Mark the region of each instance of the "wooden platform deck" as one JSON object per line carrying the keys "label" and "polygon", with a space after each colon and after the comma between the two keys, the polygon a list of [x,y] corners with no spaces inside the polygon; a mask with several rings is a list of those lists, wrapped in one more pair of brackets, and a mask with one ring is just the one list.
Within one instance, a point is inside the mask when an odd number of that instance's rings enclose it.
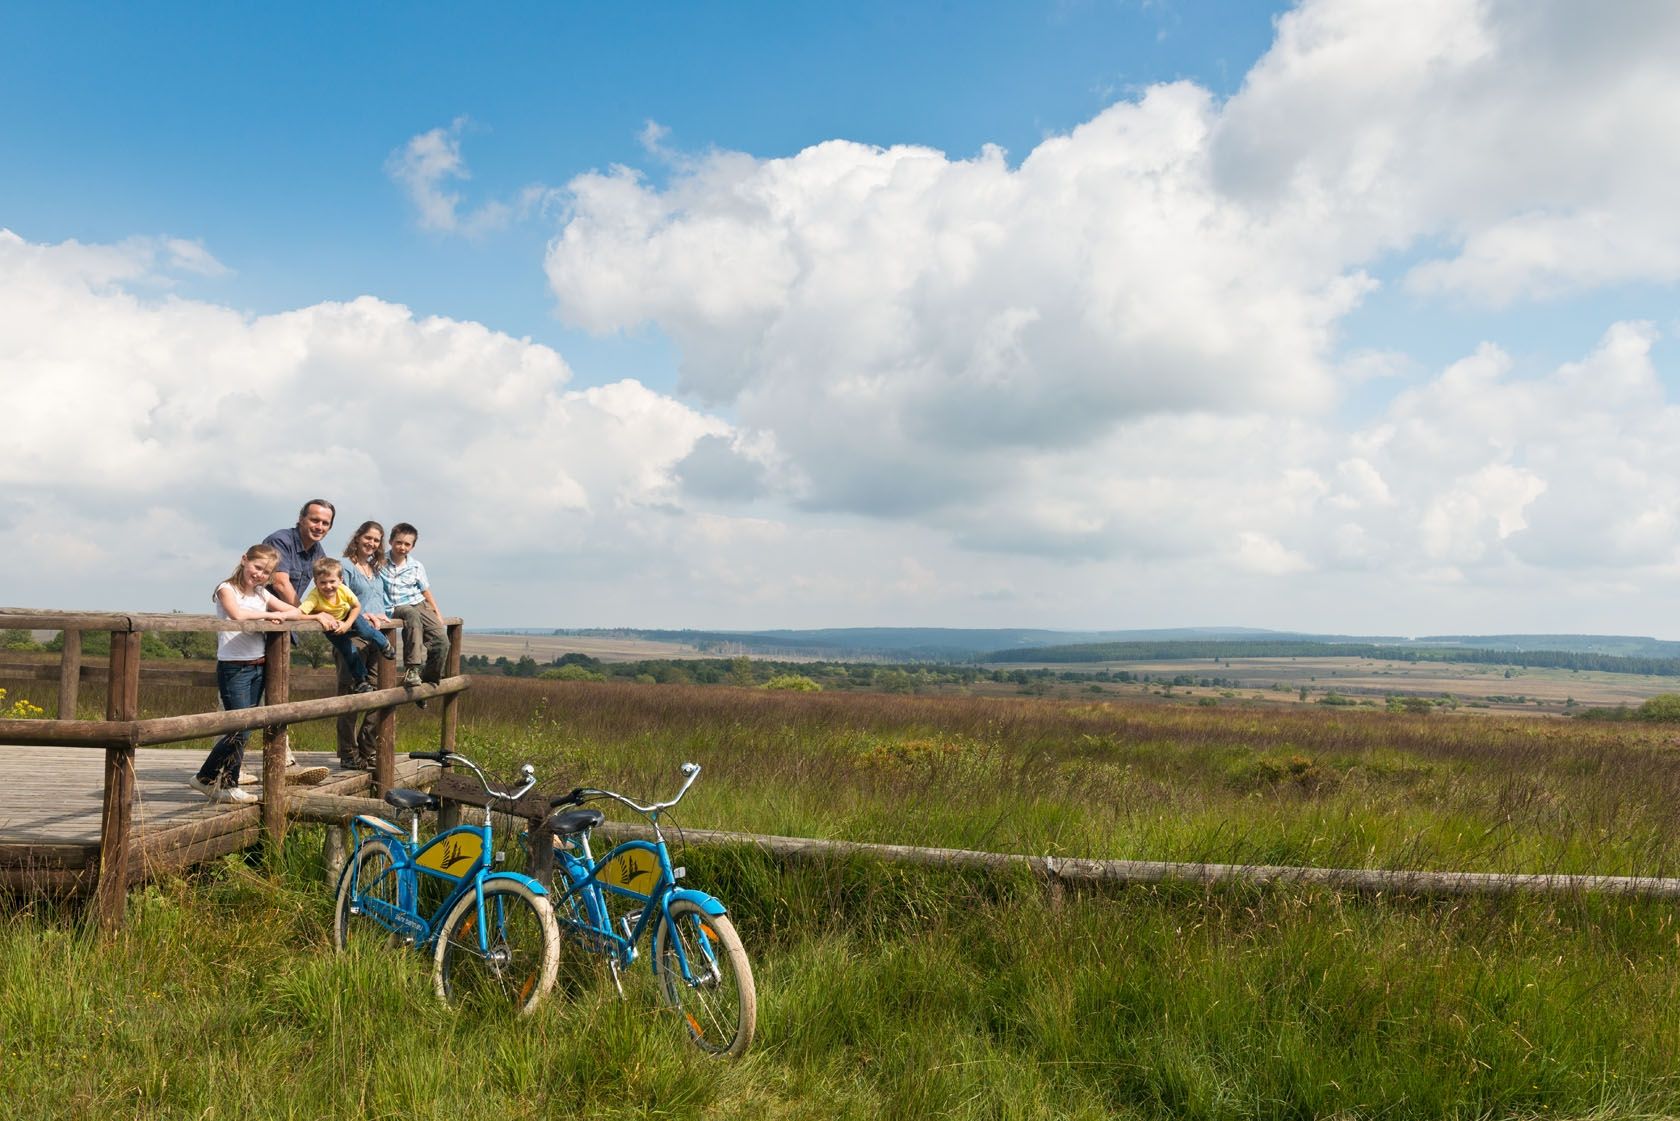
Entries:
{"label": "wooden platform deck", "polygon": [[[0,745],[0,884],[85,891],[98,864],[105,752],[86,748]],[[261,804],[213,805],[186,784],[203,760],[203,749],[141,748],[135,753],[134,850],[128,873],[131,884],[255,844],[261,835]],[[369,796],[373,777],[365,771],[344,771],[332,753],[297,752],[301,766],[327,765],[329,777],[315,786],[288,786],[294,792]],[[397,785],[417,785],[435,766],[400,758],[395,774]],[[260,772],[262,749],[255,743],[246,754],[246,770]],[[264,789],[259,785],[245,788],[262,797]]]}

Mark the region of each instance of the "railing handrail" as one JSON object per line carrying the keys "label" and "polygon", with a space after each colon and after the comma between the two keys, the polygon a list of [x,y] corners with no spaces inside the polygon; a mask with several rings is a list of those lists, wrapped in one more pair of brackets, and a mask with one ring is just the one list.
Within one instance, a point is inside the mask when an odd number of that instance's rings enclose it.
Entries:
{"label": "railing handrail", "polygon": [[115,745],[135,747],[184,742],[195,739],[386,708],[394,704],[460,693],[468,687],[469,678],[457,675],[432,684],[251,707],[231,711],[129,720],[0,719],[0,746],[52,746],[106,748]]}
{"label": "railing handrail", "polygon": [[[155,632],[218,632],[269,633],[281,631],[319,631],[322,625],[313,619],[291,619],[225,620],[209,614],[167,613],[109,613],[0,608],[0,629],[59,630],[132,633]],[[462,624],[460,617],[444,617],[440,620],[447,626]],[[399,627],[401,623],[392,623],[381,629],[388,630]]]}
{"label": "railing handrail", "polygon": [[[0,738],[17,744],[104,748],[105,760],[98,861],[93,903],[101,925],[112,930],[122,922],[129,879],[135,787],[134,752],[142,745],[177,742],[236,731],[264,729],[262,831],[271,844],[278,844],[286,832],[287,800],[283,795],[289,724],[378,710],[373,780],[376,791],[388,788],[394,777],[395,708],[410,701],[442,696],[439,737],[442,750],[453,750],[459,716],[456,705],[469,680],[460,674],[462,619],[444,618],[449,643],[440,683],[398,687],[395,661],[380,658],[373,668],[381,687],[371,692],[300,701],[289,700],[291,671],[288,633],[318,631],[322,626],[314,620],[224,620],[208,615],[50,611],[0,607],[0,629],[61,630],[59,713],[74,713],[82,671],[83,633],[107,632],[110,636],[105,720],[0,720]],[[264,694],[275,703],[243,709],[140,719],[141,637],[147,631],[263,633],[267,670]]]}

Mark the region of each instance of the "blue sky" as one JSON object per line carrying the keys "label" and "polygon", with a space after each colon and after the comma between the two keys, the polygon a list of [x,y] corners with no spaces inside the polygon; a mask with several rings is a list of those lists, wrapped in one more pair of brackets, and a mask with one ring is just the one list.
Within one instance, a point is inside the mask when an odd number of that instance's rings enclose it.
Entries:
{"label": "blue sky", "polygon": [[0,140],[0,160],[29,172],[0,180],[6,225],[33,240],[117,241],[140,232],[190,236],[208,244],[233,274],[181,290],[263,313],[371,292],[424,313],[466,318],[559,347],[589,381],[631,376],[669,381],[670,352],[653,339],[609,346],[560,324],[542,278],[543,222],[538,218],[466,241],[418,229],[382,165],[412,135],[462,118],[473,178],[458,185],[468,202],[511,196],[529,184],[562,184],[578,173],[624,163],[661,176],[639,139],[650,120],[669,129],[672,146],[789,155],[818,139],[841,137],[875,145],[925,144],[961,157],[996,143],[1020,158],[1047,135],[1068,130],[1135,86],[1184,76],[1226,93],[1267,46],[1275,4],[1068,3],[1064,4],[650,5],[299,5],[263,13],[236,6],[5,5],[13,41],[31,44],[0,73],[0,97],[15,110]]}
{"label": "blue sky", "polygon": [[1673,405],[1680,226],[1667,199],[1679,167],[1676,11],[1652,0],[1582,7],[1559,0],[1321,0],[1284,4],[1112,0],[1045,4],[239,7],[0,4],[13,55],[0,72],[0,385],[25,434],[0,461],[11,499],[0,581],[16,604],[190,610],[244,544],[287,520],[305,495],[331,494],[347,519],[420,520],[447,608],[488,624],[731,626],[929,625],[1110,627],[1229,624],[1353,632],[1650,631],[1670,638],[1680,554],[1680,416]]}

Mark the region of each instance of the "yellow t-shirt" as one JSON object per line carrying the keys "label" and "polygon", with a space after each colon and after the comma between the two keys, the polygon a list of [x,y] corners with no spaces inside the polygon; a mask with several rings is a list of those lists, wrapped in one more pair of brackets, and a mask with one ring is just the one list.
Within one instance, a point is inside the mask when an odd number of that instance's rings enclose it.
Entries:
{"label": "yellow t-shirt", "polygon": [[341,583],[331,601],[322,597],[317,586],[311,586],[298,607],[304,615],[312,615],[324,611],[341,621],[348,617],[353,609],[360,606],[358,597]]}

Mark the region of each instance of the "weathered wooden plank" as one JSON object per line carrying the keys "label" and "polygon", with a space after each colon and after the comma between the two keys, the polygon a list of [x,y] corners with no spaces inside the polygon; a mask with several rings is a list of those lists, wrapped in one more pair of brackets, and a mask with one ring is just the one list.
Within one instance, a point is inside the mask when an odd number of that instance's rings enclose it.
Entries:
{"label": "weathered wooden plank", "polygon": [[97,846],[88,844],[20,843],[0,843],[0,868],[15,868],[35,866],[60,869],[81,870],[96,865]]}
{"label": "weathered wooden plank", "polygon": [[[299,723],[306,720],[365,711],[460,692],[470,687],[470,679],[464,676],[445,679],[437,684],[379,690],[368,693],[321,698],[226,712],[155,718],[138,722],[134,742],[143,745],[177,742],[241,730],[253,730],[268,725]],[[7,724],[0,722],[0,738],[4,738]]]}
{"label": "weathered wooden plank", "polygon": [[241,829],[228,831],[158,855],[149,859],[145,866],[136,870],[135,879],[139,881],[166,873],[180,871],[199,863],[248,848],[262,839],[261,825],[253,823]]}
{"label": "weathered wooden plank", "polygon": [[313,823],[342,825],[348,823],[358,814],[367,814],[393,821],[398,811],[381,799],[350,795],[290,791],[286,800],[286,812],[293,820]]}
{"label": "weathered wooden plank", "polygon": [[548,814],[550,794],[536,789],[528,793],[516,802],[499,799],[491,800],[476,777],[470,774],[444,770],[433,788],[439,798],[465,805],[483,807],[493,802],[493,809],[508,816],[539,821]]}
{"label": "weathered wooden plank", "polygon": [[23,720],[0,720],[0,753],[18,746],[57,746],[91,748],[105,748],[114,743],[131,743],[138,733],[132,721],[74,721],[37,719]]}

